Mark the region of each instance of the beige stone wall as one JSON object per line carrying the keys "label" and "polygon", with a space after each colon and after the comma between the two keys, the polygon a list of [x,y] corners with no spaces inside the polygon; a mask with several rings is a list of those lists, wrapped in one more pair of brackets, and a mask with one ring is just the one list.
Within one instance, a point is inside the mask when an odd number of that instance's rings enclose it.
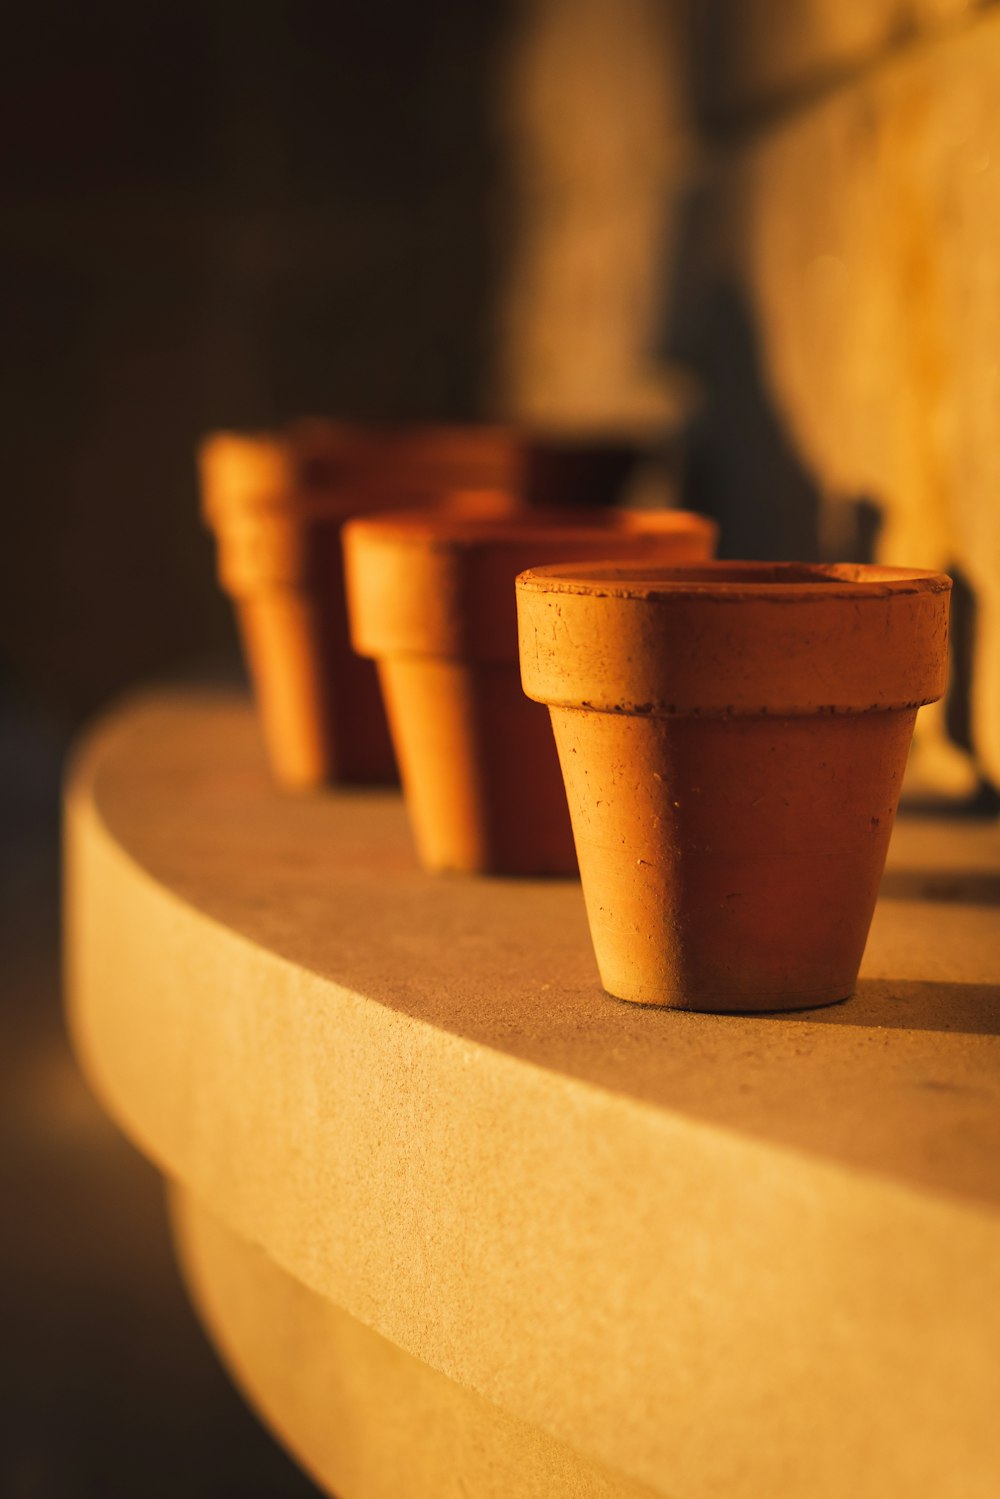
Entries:
{"label": "beige stone wall", "polygon": [[798,102],[871,64],[875,65],[914,36],[931,34],[963,22],[982,0],[790,0],[691,0],[703,37],[713,43],[715,57],[710,92],[721,113],[730,117],[749,110],[768,110]]}
{"label": "beige stone wall", "polygon": [[960,568],[978,600],[972,731],[984,770],[1000,782],[1000,253],[1000,12],[987,12],[974,24],[908,47],[755,139],[733,159],[730,189],[737,197],[739,258],[759,331],[774,399],[796,443],[832,497],[869,494],[884,512],[879,551],[885,561]]}
{"label": "beige stone wall", "polygon": [[496,403],[503,412],[522,418],[605,424],[646,420],[671,403],[653,353],[671,225],[671,200],[687,149],[675,14],[658,0],[521,0],[498,91],[514,225],[500,319]]}
{"label": "beige stone wall", "polygon": [[[503,86],[505,131],[518,218],[501,325],[500,384],[505,408],[523,417],[576,408],[602,417],[642,407],[655,383],[656,330],[663,314],[677,204],[700,185],[711,225],[684,274],[703,284],[720,277],[741,288],[759,344],[762,384],[789,447],[823,495],[823,544],[829,556],[841,550],[839,519],[861,495],[878,505],[884,519],[878,543],[882,560],[960,569],[976,595],[972,733],[981,771],[1000,784],[1000,82],[1000,8],[957,0],[725,0],[706,6],[641,0],[524,0]],[[920,749],[925,780],[958,796],[974,788],[977,773],[945,742],[943,709],[925,716]]]}

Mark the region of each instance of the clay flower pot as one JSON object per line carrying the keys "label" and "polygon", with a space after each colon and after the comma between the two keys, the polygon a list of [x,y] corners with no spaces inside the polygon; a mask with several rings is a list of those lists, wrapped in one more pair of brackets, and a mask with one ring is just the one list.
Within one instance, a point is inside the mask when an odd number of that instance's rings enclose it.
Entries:
{"label": "clay flower pot", "polygon": [[604,555],[654,555],[663,560],[696,560],[712,554],[716,529],[710,521],[684,512],[607,512],[584,516],[527,511],[519,517],[480,523],[441,514],[403,514],[354,520],[345,529],[344,540],[352,634],[356,650],[377,660],[420,861],[429,869],[532,875],[575,874],[576,863],[564,793],[547,714],[522,694],[518,669],[514,577],[530,563]]}
{"label": "clay flower pot", "polygon": [[945,687],[950,580],[941,575],[889,567],[719,563],[686,570],[611,563],[527,571],[517,583],[522,673],[526,693],[549,706],[572,816],[593,943],[604,988],[616,997],[641,1003],[714,1011],[791,1009],[829,1004],[853,993],[879,886],[917,708],[940,697]]}
{"label": "clay flower pot", "polygon": [[396,507],[439,502],[443,496],[460,492],[511,492],[519,488],[523,462],[521,437],[513,427],[497,424],[452,424],[355,422],[308,418],[291,424],[283,435],[294,447],[303,470],[312,486],[365,497],[360,509],[368,510],[375,495]]}
{"label": "clay flower pot", "polygon": [[383,782],[396,780],[395,763],[375,671],[349,647],[340,534],[345,519],[360,512],[445,501],[471,514],[507,514],[518,502],[504,486],[515,469],[511,434],[500,428],[384,428],[313,421],[301,423],[282,433],[251,436],[221,433],[204,442],[200,454],[204,517],[217,537],[220,582],[234,602],[272,770],[279,783],[292,790],[326,782]]}
{"label": "clay flower pot", "polygon": [[444,493],[515,495],[524,506],[577,509],[615,504],[642,459],[666,446],[676,447],[676,423],[614,428],[584,422],[570,427],[553,424],[388,424],[305,419],[294,424],[286,433],[309,468],[313,481],[337,488],[396,496],[393,507],[438,501]]}

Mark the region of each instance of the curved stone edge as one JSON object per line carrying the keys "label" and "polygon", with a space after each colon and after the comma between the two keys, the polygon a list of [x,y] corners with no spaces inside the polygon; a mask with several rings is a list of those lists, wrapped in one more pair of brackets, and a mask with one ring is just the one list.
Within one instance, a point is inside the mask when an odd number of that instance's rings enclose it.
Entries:
{"label": "curved stone edge", "polygon": [[202,916],[147,875],[104,829],[90,795],[102,748],[99,736],[78,766],[68,805],[67,891],[70,1012],[76,1047],[96,1091],[138,1145],[297,1279],[415,1357],[615,1472],[689,1495],[877,1496],[915,1488],[946,1498],[994,1493],[1000,1461],[996,1422],[1000,1227],[994,1217],[738,1138],[534,1067],[394,1013],[291,965]]}
{"label": "curved stone edge", "polygon": [[229,1231],[183,1187],[168,1186],[168,1202],[176,1250],[188,1291],[209,1336],[238,1386],[265,1423],[323,1489],[346,1499],[456,1499],[517,1494],[520,1499],[655,1499],[653,1491],[609,1474],[525,1422],[512,1417],[387,1341],[279,1268],[263,1251]]}

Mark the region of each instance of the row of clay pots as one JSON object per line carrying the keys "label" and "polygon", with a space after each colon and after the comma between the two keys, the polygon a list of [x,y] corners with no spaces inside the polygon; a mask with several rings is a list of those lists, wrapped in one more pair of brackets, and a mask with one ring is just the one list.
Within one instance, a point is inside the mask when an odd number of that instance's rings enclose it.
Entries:
{"label": "row of clay pots", "polygon": [[401,429],[388,430],[310,421],[276,434],[217,434],[203,443],[200,458],[204,518],[217,537],[219,581],[233,601],[272,772],[285,789],[303,789],[329,782],[394,782],[396,767],[377,680],[371,665],[357,657],[350,646],[344,593],[341,530],[346,519],[360,512],[437,502],[461,490],[467,506],[487,510],[511,504],[504,489],[511,465],[509,446],[494,429]]}
{"label": "row of clay pots", "polygon": [[712,556],[717,528],[709,520],[683,511],[529,511],[488,520],[439,511],[354,519],[343,532],[353,646],[377,663],[418,853],[427,869],[517,875],[576,874],[577,864],[565,795],[547,713],[523,694],[519,675],[515,579],[526,567],[547,562],[646,556],[661,563],[695,561]]}
{"label": "row of clay pots", "polygon": [[375,669],[351,650],[344,595],[341,529],[349,517],[392,509],[445,505],[466,516],[501,515],[542,503],[563,504],[572,494],[585,503],[609,503],[635,461],[636,449],[625,441],[523,433],[502,426],[389,426],[309,421],[269,435],[216,434],[203,445],[200,455],[204,518],[217,537],[220,582],[233,600],[274,776],[287,789],[309,788],[328,782],[392,782],[397,775]]}
{"label": "row of clay pots", "polygon": [[634,1002],[709,1010],[773,1010],[826,1005],[853,993],[877,896],[917,709],[945,691],[950,578],[892,567],[717,563],[686,569],[608,562],[537,569],[517,579],[521,661],[525,691],[549,706],[571,812],[590,926],[603,984],[611,994]]}
{"label": "row of clay pots", "polygon": [[[370,775],[378,762],[373,723],[388,745],[371,657],[377,664],[420,856],[428,868],[504,874],[570,874],[579,866],[602,982],[612,995],[642,1003],[714,1010],[769,1010],[826,1004],[853,993],[883,867],[916,710],[944,692],[950,579],[903,569],[708,562],[715,540],[712,523],[686,513],[526,511],[487,460],[471,485],[469,452],[450,474],[429,462],[434,443],[404,442],[406,484],[385,451],[366,465],[359,442],[338,442],[324,429],[323,442],[219,439],[205,452],[206,509],[219,537],[222,576],[237,602],[277,773],[287,785]],[[404,502],[408,512],[371,515]]]}

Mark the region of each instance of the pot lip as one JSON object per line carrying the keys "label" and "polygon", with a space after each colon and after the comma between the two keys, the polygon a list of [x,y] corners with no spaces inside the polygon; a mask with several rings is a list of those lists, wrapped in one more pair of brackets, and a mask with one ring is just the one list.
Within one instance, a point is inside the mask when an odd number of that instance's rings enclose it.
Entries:
{"label": "pot lip", "polygon": [[[205,523],[223,540],[248,533],[253,534],[263,525],[270,524],[301,531],[316,526],[336,526],[343,529],[355,521],[383,514],[380,508],[368,509],[376,492],[359,485],[347,497],[316,491],[282,501],[235,504],[224,507],[204,508]],[[417,514],[422,510],[463,515],[479,524],[518,512],[519,502],[514,491],[499,485],[451,489],[439,499],[415,506],[410,513]],[[391,503],[399,505],[398,497]]]}
{"label": "pot lip", "polygon": [[631,561],[598,560],[593,562],[563,563],[532,568],[520,574],[516,584],[520,593],[574,595],[655,603],[686,600],[720,604],[747,601],[782,603],[815,602],[944,593],[952,588],[952,579],[945,574],[918,568],[877,564],[749,561],[730,560],[667,564],[641,560]]}
{"label": "pot lip", "polygon": [[[373,457],[383,457],[385,445],[398,448],[400,462],[426,463],[440,444],[467,444],[486,453],[516,448],[519,433],[504,423],[341,420],[307,417],[273,429],[220,429],[207,433],[197,446],[197,460],[202,482],[202,515],[215,528],[239,522],[243,518],[269,514],[330,518],[351,514],[358,496],[381,490],[381,482],[364,471]],[[506,487],[498,483],[442,487],[449,491]]]}
{"label": "pot lip", "polygon": [[[464,454],[494,461],[513,474],[534,458],[567,449],[593,454],[609,448],[642,451],[650,446],[650,433],[673,424],[582,416],[575,418],[543,413],[533,417],[466,420],[434,420],[307,416],[270,428],[220,428],[206,432],[197,445],[197,462],[202,476],[202,517],[213,526],[225,525],[243,515],[276,512],[299,514],[312,508],[334,516],[344,507],[344,494],[336,492],[344,482],[344,473],[333,485],[322,466],[343,467],[354,495],[381,487],[365,470],[372,460],[384,460],[386,446],[397,449],[397,460],[448,467],[449,454],[435,451],[455,444]],[[235,460],[244,470],[235,480],[222,466]]]}
{"label": "pot lip", "polygon": [[[505,545],[557,544],[562,540],[572,543],[636,539],[652,541],[677,535],[714,537],[717,527],[711,519],[691,511],[668,508],[660,510],[629,509],[618,507],[552,507],[525,508],[508,516],[484,516],[449,514],[444,508],[412,511],[388,511],[354,517],[346,523],[344,536],[422,551],[471,551]],[[565,564],[570,572],[582,569],[583,564]],[[554,570],[534,569],[527,576]]]}

